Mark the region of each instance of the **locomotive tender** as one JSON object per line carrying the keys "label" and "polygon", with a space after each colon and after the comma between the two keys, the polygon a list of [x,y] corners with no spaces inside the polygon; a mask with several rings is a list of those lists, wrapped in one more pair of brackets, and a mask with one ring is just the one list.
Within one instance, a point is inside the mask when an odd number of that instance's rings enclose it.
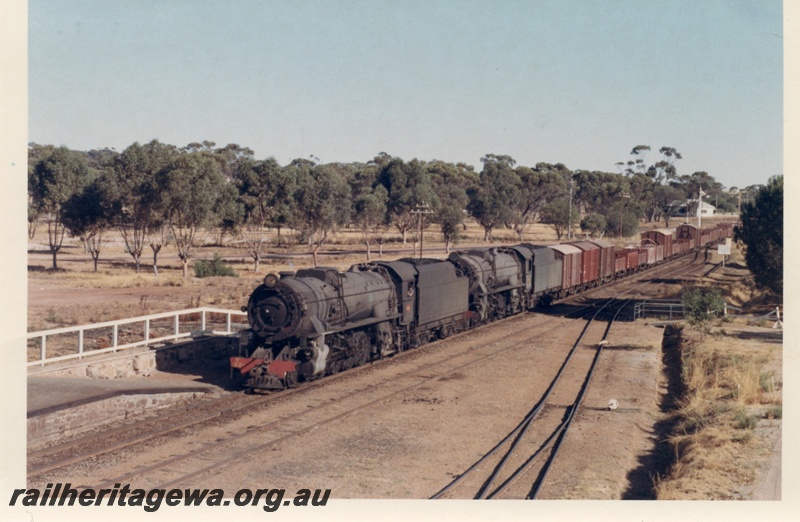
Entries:
{"label": "locomotive tender", "polygon": [[246,309],[251,328],[242,332],[239,356],[231,358],[231,366],[247,376],[245,386],[260,389],[281,389],[329,375],[497,320],[603,284],[669,259],[697,251],[704,246],[731,236],[731,224],[702,229],[678,227],[678,233],[666,230],[642,233],[642,247],[619,249],[606,240],[584,241],[549,246],[525,245],[475,248],[451,253],[447,260],[425,259],[405,259],[357,264],[342,273],[333,268],[322,267],[268,275],[250,296]]}

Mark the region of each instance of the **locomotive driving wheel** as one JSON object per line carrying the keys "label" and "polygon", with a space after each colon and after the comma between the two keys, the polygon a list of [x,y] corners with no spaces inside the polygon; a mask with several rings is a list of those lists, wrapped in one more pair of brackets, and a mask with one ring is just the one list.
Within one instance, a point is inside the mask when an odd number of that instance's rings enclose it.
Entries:
{"label": "locomotive driving wheel", "polygon": [[366,333],[362,331],[358,331],[353,334],[349,342],[350,348],[350,352],[355,362],[354,366],[359,366],[367,362],[371,348],[371,345],[368,337]]}
{"label": "locomotive driving wheel", "polygon": [[284,380],[284,386],[287,388],[292,388],[298,385],[298,379],[297,372],[293,371],[285,373]]}

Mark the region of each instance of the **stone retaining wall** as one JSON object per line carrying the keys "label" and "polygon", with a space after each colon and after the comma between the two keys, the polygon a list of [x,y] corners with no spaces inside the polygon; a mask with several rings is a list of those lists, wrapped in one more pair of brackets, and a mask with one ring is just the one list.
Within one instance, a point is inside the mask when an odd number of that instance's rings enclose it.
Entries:
{"label": "stone retaining wall", "polygon": [[208,336],[167,346],[138,349],[134,351],[114,353],[96,357],[89,356],[82,361],[70,361],[69,366],[62,369],[47,372],[48,375],[57,376],[88,377],[94,379],[111,379],[149,376],[156,370],[168,372],[178,370],[182,367],[191,365],[216,364],[238,353],[238,336]]}
{"label": "stone retaining wall", "polygon": [[56,440],[60,438],[86,432],[106,423],[125,419],[130,415],[139,414],[152,409],[162,408],[197,396],[202,391],[191,391],[187,392],[119,395],[105,399],[92,402],[31,417],[27,419],[27,434],[29,450]]}

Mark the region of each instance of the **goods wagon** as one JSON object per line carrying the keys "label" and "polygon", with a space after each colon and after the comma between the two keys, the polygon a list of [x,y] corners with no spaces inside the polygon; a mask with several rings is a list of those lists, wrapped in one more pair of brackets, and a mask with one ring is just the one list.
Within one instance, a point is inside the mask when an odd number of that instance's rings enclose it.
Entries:
{"label": "goods wagon", "polygon": [[649,240],[656,245],[664,245],[664,255],[669,255],[672,251],[673,240],[675,231],[671,229],[656,229],[650,230],[641,233],[641,239],[644,244]]}
{"label": "goods wagon", "polygon": [[[637,248],[623,248],[625,249],[616,250],[615,255],[617,258],[617,272],[620,272],[620,266],[623,271],[629,274],[635,272],[638,268],[640,264],[639,257],[641,257]],[[619,262],[621,258],[623,262]]]}
{"label": "goods wagon", "polygon": [[574,246],[566,244],[549,245],[548,248],[554,251],[556,258],[562,261],[562,274],[561,291],[559,296],[564,296],[573,294],[581,284],[581,272],[582,262],[581,257],[582,253],[581,250]]}
{"label": "goods wagon", "polygon": [[645,265],[652,265],[656,263],[656,248],[651,245],[645,245],[640,247],[639,246],[640,258],[640,266]]}
{"label": "goods wagon", "polygon": [[615,254],[615,245],[609,241],[599,239],[590,241],[599,247],[600,251],[600,264],[599,273],[600,279],[604,282],[612,280],[616,271]]}
{"label": "goods wagon", "polygon": [[681,241],[687,241],[690,245],[690,249],[699,248],[700,244],[700,233],[697,226],[689,224],[683,224],[676,227],[675,239]]}
{"label": "goods wagon", "polygon": [[600,278],[600,247],[593,243],[586,241],[567,243],[577,248],[582,251],[581,260],[581,284],[586,288],[596,286]]}

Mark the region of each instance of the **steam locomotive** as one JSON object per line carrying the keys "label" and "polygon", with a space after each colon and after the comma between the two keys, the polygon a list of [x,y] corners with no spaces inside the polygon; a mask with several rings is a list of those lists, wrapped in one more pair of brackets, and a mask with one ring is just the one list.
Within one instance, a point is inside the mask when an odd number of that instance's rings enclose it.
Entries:
{"label": "steam locomotive", "polygon": [[722,224],[702,229],[688,225],[642,233],[642,246],[619,248],[606,240],[583,241],[547,246],[527,244],[477,248],[451,253],[447,259],[405,259],[357,264],[345,272],[323,267],[267,275],[251,295],[246,308],[250,328],[241,333],[239,356],[231,357],[230,366],[246,377],[245,386],[257,389],[283,389],[386,357],[572,295],[671,259],[694,252],[709,244],[731,236],[732,224]]}

